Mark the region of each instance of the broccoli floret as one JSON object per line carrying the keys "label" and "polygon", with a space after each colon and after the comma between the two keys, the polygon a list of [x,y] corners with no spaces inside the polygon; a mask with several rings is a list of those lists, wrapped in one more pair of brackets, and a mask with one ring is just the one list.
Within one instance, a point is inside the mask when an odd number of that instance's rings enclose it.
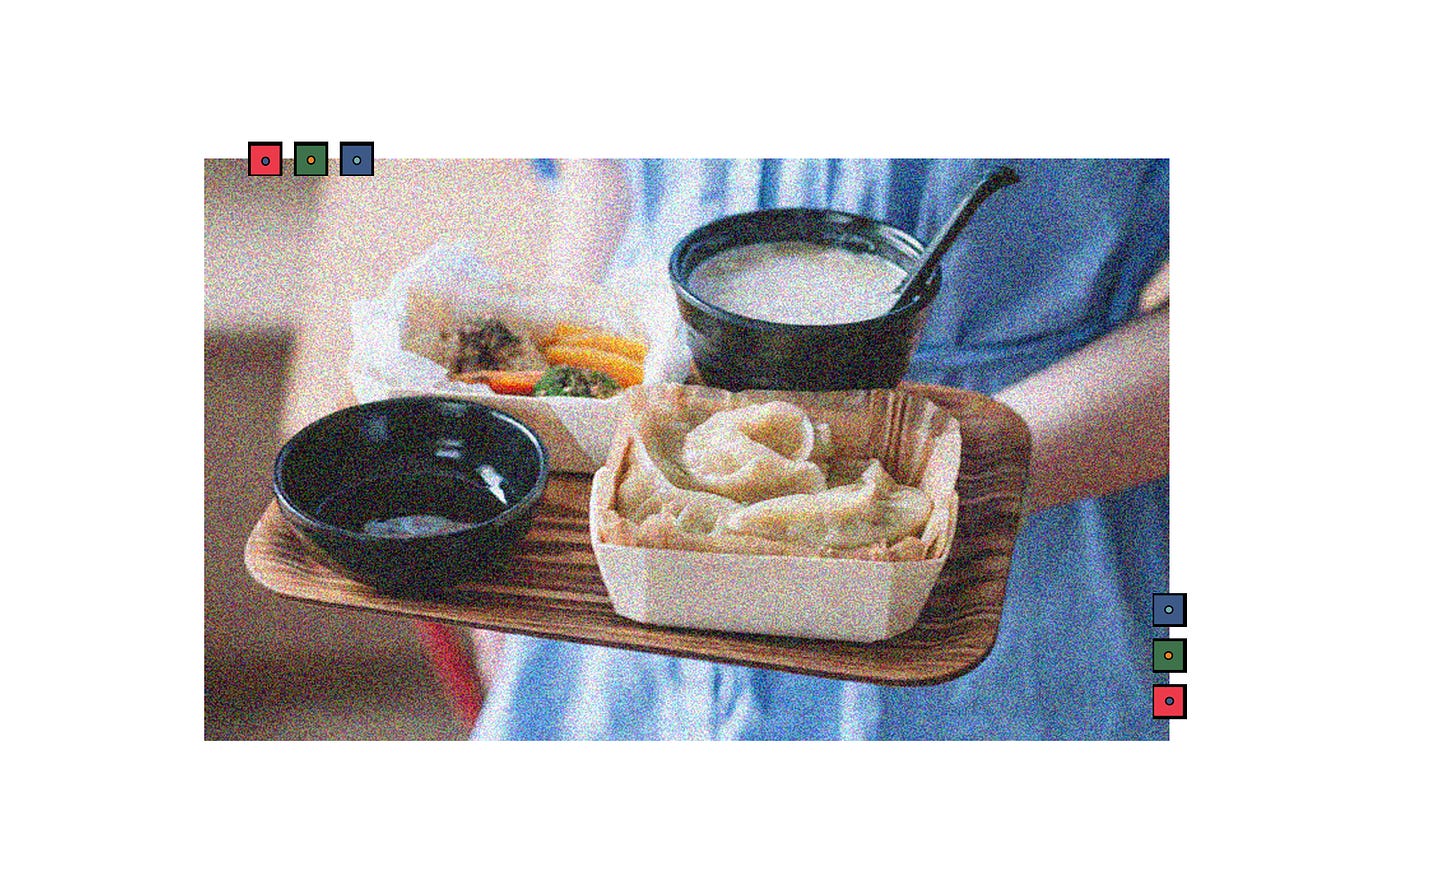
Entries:
{"label": "broccoli floret", "polygon": [[565,365],[556,365],[547,369],[535,386],[533,392],[534,396],[562,396],[608,398],[621,390],[619,384],[609,376],[593,370]]}

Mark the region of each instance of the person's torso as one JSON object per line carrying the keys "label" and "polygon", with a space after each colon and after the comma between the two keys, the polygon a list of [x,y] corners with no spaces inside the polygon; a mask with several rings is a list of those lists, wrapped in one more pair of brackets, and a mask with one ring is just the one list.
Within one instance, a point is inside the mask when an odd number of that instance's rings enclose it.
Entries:
{"label": "person's torso", "polygon": [[[482,721],[482,737],[745,738],[917,738],[1166,737],[1166,729],[1145,717],[1145,688],[1152,676],[1139,665],[1150,631],[1140,614],[1152,591],[1166,590],[1166,480],[1145,490],[1074,504],[1030,518],[1019,540],[996,646],[986,663],[957,681],[925,688],[890,688],[524,638]],[[627,166],[638,199],[613,271],[666,270],[667,255],[682,235],[723,215],[768,207],[800,206],[841,209],[891,222],[926,241],[986,169],[1010,162],[1023,180],[989,199],[943,262],[944,278],[908,378],[992,392],[1041,368],[1135,315],[1139,291],[1167,257],[1168,164],[1164,161],[829,161],[640,161]]]}

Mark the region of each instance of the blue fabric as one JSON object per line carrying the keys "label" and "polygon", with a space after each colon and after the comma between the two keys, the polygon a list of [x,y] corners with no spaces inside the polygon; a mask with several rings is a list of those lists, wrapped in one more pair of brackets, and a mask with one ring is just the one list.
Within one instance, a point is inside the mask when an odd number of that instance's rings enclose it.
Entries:
{"label": "blue fabric", "polygon": [[[1166,632],[1151,625],[1151,596],[1168,590],[1168,485],[1166,479],[1103,498],[1072,503],[1031,516],[1016,544],[998,640],[985,663],[954,682],[928,687],[881,687],[512,636],[475,732],[477,738],[773,739],[1165,739],[1168,723],[1151,718],[1151,688],[1167,678],[1151,671],[1151,639]],[[946,275],[908,378],[994,392],[1068,354],[1135,315],[1139,291],[1168,257],[1168,165],[1166,161],[987,161],[631,161],[627,171],[639,197],[612,269],[662,262],[679,237],[706,221],[734,212],[772,206],[834,207],[886,219],[927,239],[981,174],[996,163],[1011,163],[1024,180],[990,199],[943,262]]]}

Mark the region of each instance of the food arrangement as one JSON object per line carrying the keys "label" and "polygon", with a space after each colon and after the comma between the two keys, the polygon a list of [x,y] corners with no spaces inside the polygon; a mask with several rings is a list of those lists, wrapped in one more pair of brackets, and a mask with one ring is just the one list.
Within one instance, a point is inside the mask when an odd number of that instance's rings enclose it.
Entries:
{"label": "food arrangement", "polygon": [[959,422],[924,398],[890,390],[832,392],[732,392],[700,386],[657,384],[630,389],[621,396],[625,410],[606,465],[594,477],[589,513],[594,554],[614,610],[624,617],[654,625],[856,641],[877,641],[900,633],[914,624],[948,555],[958,509],[956,483],[961,457]]}
{"label": "food arrangement", "polygon": [[548,451],[551,470],[578,473],[594,472],[605,459],[618,416],[618,398],[623,390],[645,382],[649,355],[645,326],[627,298],[595,286],[517,285],[503,282],[466,247],[441,245],[398,274],[381,297],[357,301],[351,306],[352,337],[348,377],[359,402],[411,396],[449,397],[485,403],[517,418],[537,432]]}
{"label": "food arrangement", "polygon": [[550,332],[533,331],[525,322],[489,315],[450,318],[429,337],[416,332],[412,350],[446,366],[452,382],[484,384],[497,394],[516,395],[607,398],[643,381],[646,346],[643,342],[602,330],[567,322],[558,322]]}
{"label": "food arrangement", "polygon": [[[961,434],[956,419],[924,398],[890,390],[845,387],[894,385],[845,354],[853,348],[877,361],[902,346],[913,351],[919,323],[868,329],[853,344],[842,335],[860,321],[885,313],[906,270],[897,261],[833,245],[781,239],[733,246],[674,279],[684,321],[708,334],[725,327],[691,322],[685,285],[714,307],[763,321],[725,365],[736,374],[769,356],[805,350],[786,371],[778,362],[761,370],[779,387],[784,373],[844,371],[846,381],[799,380],[800,388],[832,391],[729,390],[672,384],[646,385],[648,351],[640,315],[613,314],[609,296],[513,288],[489,279],[458,251],[436,251],[396,278],[385,298],[355,305],[352,375],[359,398],[419,394],[477,400],[516,417],[538,433],[552,471],[594,473],[587,513],[594,564],[617,615],[651,625],[866,642],[893,637],[914,625],[950,552],[957,516]],[[702,348],[690,349],[701,378],[711,379]]]}
{"label": "food arrangement", "polygon": [[786,401],[770,401],[711,412],[663,403],[647,404],[634,424],[635,436],[611,523],[603,528],[603,539],[629,545],[724,553],[816,556],[894,561],[926,558],[929,545],[922,538],[933,504],[924,490],[895,482],[880,460],[835,451],[832,426],[811,420],[802,408]]}

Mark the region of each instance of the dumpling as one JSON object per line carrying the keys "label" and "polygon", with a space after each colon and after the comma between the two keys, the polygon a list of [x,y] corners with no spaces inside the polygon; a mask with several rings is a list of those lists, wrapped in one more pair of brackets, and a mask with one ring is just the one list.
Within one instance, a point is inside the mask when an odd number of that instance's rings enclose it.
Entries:
{"label": "dumpling", "polygon": [[932,509],[931,499],[921,490],[896,483],[877,460],[869,460],[858,482],[814,494],[785,496],[761,501],[729,511],[719,518],[715,531],[722,534],[763,538],[775,541],[796,543],[832,551],[847,550],[874,544],[890,544],[923,531]]}
{"label": "dumpling", "polygon": [[813,451],[815,436],[813,423],[800,408],[786,402],[774,401],[715,412],[686,436],[683,449],[685,461],[691,466],[695,458],[712,455],[717,445],[729,440],[747,439],[787,459],[798,461],[808,460]]}
{"label": "dumpling", "polygon": [[[712,532],[721,516],[739,507],[738,503],[730,498],[692,488],[690,479],[674,461],[672,454],[653,451],[661,449],[648,440],[639,439],[633,443],[625,475],[618,489],[617,503],[619,512],[628,520],[639,523],[654,515],[667,513],[682,529],[705,533]],[[653,431],[647,429],[647,435],[654,435]]]}
{"label": "dumpling", "polygon": [[657,410],[640,421],[625,476],[619,488],[619,508],[625,517],[638,523],[664,511],[686,530],[711,533],[722,515],[740,504],[794,493],[822,491],[825,487],[824,470],[808,459],[827,439],[798,407],[780,402],[715,412],[697,426]]}
{"label": "dumpling", "polygon": [[827,425],[813,422],[798,406],[777,400],[717,410],[706,396],[675,398],[673,403],[649,403],[640,395],[627,395],[634,408],[621,476],[612,503],[601,516],[600,536],[605,543],[689,551],[899,561],[927,558],[932,542],[922,539],[935,505],[927,492],[898,484],[877,459],[836,454]]}
{"label": "dumpling", "polygon": [[825,487],[824,470],[809,459],[815,454],[817,433],[814,424],[802,410],[790,403],[775,401],[716,412],[686,434],[682,446],[682,468],[698,488],[740,502],[749,503],[791,494],[822,492]]}

